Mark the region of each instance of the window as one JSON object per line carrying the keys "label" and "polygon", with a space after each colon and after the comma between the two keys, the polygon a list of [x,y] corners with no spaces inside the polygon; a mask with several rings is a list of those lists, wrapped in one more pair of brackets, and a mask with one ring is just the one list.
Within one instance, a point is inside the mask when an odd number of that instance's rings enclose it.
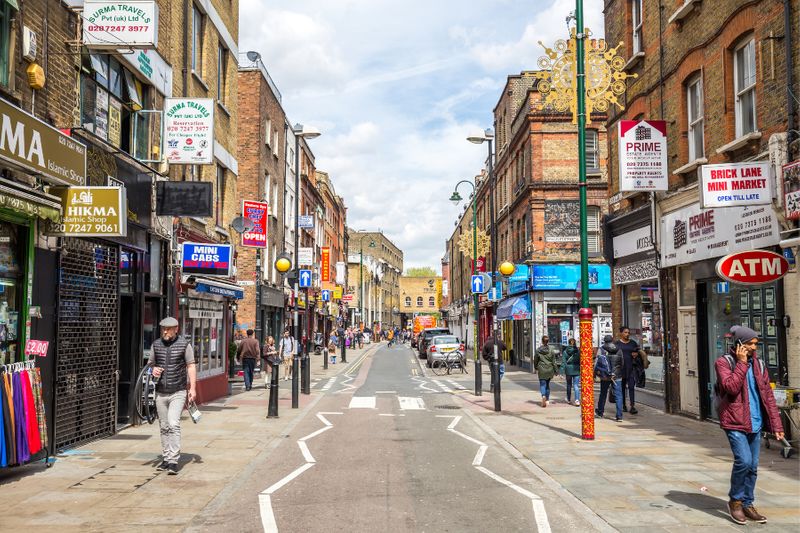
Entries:
{"label": "window", "polygon": [[417,307],[423,307],[423,297],[419,296],[420,297],[417,297],[416,303]]}
{"label": "window", "polygon": [[264,142],[266,146],[270,146],[272,142],[272,124],[271,119],[266,119],[264,127]]}
{"label": "window", "polygon": [[435,297],[431,296],[429,299],[428,303],[429,307],[435,307]]}
{"label": "window", "polygon": [[642,0],[632,0],[632,46],[633,54],[643,52],[642,33]]}
{"label": "window", "polygon": [[756,110],[755,91],[756,77],[754,40],[750,39],[735,50],[734,55],[734,80],[736,100],[735,114],[736,118],[736,136],[740,137],[749,133],[756,131]]}
{"label": "window", "polygon": [[407,307],[411,307],[411,297],[407,297],[409,296],[405,297],[405,306]]}
{"label": "window", "polygon": [[216,225],[223,228],[225,190],[225,169],[221,166],[217,166],[216,187],[217,192],[216,211]]}
{"label": "window", "polygon": [[197,6],[193,4],[192,9],[192,48],[191,63],[192,71],[199,75],[202,75],[203,50],[204,38],[204,16]]}
{"label": "window", "polygon": [[271,178],[269,172],[265,173],[264,184],[264,197],[263,195],[264,201],[265,201],[269,203],[270,198],[271,186]]}
{"label": "window", "polygon": [[[273,269],[268,263],[267,267],[271,273],[270,277],[273,284],[274,284],[278,281],[276,281],[277,277],[277,271],[274,267]],[[277,260],[277,247],[274,243],[272,246],[272,255],[273,261]]]}
{"label": "window", "polygon": [[220,45],[218,47],[217,70],[217,95],[218,101],[224,105],[226,101],[227,87],[227,75],[228,55],[228,51],[224,46]]}
{"label": "window", "polygon": [[687,86],[687,111],[688,133],[688,144],[689,162],[704,157],[704,110],[703,99],[702,76],[699,74],[689,79]]}
{"label": "window", "polygon": [[273,147],[273,154],[276,158],[278,155],[278,151],[279,141],[278,130],[274,128],[272,136]]}
{"label": "window", "polygon": [[586,168],[588,173],[592,173],[595,174],[600,172],[600,161],[599,144],[598,131],[590,129],[586,131],[585,143],[586,145]]}
{"label": "window", "polygon": [[588,206],[587,211],[587,221],[588,243],[588,253],[593,254],[599,254],[601,250],[600,249],[600,208],[596,206]]}
{"label": "window", "polygon": [[9,56],[10,50],[10,43],[12,39],[12,33],[11,20],[16,10],[12,8],[11,3],[4,0],[0,6],[0,85],[9,86],[9,69],[11,61]]}

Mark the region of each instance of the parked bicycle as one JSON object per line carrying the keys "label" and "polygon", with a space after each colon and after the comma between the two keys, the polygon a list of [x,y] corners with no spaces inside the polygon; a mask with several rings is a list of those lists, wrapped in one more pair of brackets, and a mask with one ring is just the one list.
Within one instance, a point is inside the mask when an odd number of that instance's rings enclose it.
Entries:
{"label": "parked bicycle", "polygon": [[446,354],[432,362],[431,368],[436,375],[449,375],[459,370],[462,374],[468,374],[466,360],[463,354],[457,350]]}

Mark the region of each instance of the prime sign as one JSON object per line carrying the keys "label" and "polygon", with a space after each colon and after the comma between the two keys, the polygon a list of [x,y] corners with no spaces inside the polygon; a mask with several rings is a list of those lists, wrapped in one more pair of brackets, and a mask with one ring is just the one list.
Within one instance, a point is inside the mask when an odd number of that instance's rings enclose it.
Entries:
{"label": "prime sign", "polygon": [[773,282],[782,278],[789,271],[789,262],[780,254],[764,250],[752,250],[731,254],[723,257],[716,263],[716,272],[722,278],[734,283],[746,285],[758,285]]}

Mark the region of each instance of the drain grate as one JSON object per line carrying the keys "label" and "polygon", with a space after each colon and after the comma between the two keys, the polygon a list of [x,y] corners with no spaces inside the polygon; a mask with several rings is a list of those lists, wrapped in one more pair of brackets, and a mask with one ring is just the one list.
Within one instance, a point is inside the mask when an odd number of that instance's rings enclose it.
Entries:
{"label": "drain grate", "polygon": [[458,410],[460,407],[456,405],[444,404],[446,405],[436,405],[435,408],[440,409]]}

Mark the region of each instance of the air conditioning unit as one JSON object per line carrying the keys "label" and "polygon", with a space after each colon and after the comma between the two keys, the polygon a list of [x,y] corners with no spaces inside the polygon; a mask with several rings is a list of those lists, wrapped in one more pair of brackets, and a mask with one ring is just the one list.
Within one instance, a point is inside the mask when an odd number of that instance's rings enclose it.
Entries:
{"label": "air conditioning unit", "polygon": [[30,62],[35,62],[38,52],[38,41],[37,34],[27,26],[23,26],[22,58]]}

